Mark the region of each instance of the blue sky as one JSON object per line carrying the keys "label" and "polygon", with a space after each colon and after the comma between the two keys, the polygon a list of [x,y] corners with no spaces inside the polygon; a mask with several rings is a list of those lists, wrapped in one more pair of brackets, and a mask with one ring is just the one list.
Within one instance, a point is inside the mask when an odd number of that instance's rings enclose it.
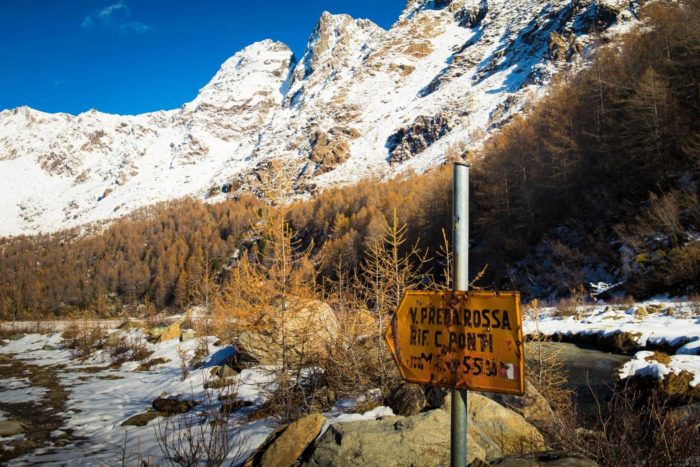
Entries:
{"label": "blue sky", "polygon": [[195,97],[198,90],[207,83],[226,59],[250,43],[267,38],[285,42],[300,58],[311,30],[322,12],[347,13],[357,18],[368,18],[387,29],[400,14],[406,0],[247,1],[231,0],[0,0],[0,110],[25,105],[47,112],[65,112],[76,114],[92,108],[111,113],[134,114],[162,109],[176,108]]}

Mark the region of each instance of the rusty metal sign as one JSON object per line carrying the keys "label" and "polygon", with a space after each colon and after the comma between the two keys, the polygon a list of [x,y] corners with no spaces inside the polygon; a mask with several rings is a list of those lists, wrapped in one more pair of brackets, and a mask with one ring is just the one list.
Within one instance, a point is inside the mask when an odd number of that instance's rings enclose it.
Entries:
{"label": "rusty metal sign", "polygon": [[519,292],[507,292],[407,291],[404,296],[387,329],[384,338],[404,379],[409,382],[480,391],[522,395],[524,391],[524,356]]}

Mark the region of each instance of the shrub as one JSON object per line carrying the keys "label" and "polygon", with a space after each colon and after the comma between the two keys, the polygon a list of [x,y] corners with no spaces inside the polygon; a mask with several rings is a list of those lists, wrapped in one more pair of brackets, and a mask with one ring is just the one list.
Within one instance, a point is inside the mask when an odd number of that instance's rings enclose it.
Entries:
{"label": "shrub", "polygon": [[116,338],[106,340],[105,349],[112,365],[117,366],[129,361],[144,361],[153,353],[148,348],[143,339],[135,336],[122,336]]}
{"label": "shrub", "polygon": [[81,359],[85,359],[91,355],[94,351],[102,349],[105,342],[106,333],[101,327],[93,323],[77,321],[72,321],[66,325],[62,333],[63,344],[66,348],[70,349],[75,358]]}

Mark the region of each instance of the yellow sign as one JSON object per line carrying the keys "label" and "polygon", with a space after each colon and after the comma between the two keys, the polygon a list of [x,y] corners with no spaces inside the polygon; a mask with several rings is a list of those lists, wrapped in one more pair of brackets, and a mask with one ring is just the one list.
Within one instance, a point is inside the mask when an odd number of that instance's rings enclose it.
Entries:
{"label": "yellow sign", "polygon": [[471,292],[407,291],[394,315],[384,337],[404,379],[409,382],[490,392],[522,395],[524,391],[524,357],[519,292]]}

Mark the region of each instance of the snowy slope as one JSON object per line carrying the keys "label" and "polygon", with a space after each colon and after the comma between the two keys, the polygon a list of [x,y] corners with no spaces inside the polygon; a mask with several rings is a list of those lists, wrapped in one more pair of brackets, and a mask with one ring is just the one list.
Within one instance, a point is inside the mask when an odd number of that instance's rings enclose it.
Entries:
{"label": "snowy slope", "polygon": [[324,13],[312,31],[305,53],[298,61],[286,45],[268,40],[255,43],[232,56],[193,101],[176,110],[122,117],[91,111],[78,115],[48,114],[24,107],[0,112],[0,236],[47,232],[122,216],[140,207],[189,195],[216,201],[239,190],[263,195],[280,173],[289,180],[295,193],[303,197],[327,186],[369,178],[391,177],[409,168],[422,171],[443,161],[449,146],[475,147],[492,131],[542,93],[556,71],[583,65],[597,41],[596,33],[609,37],[627,29],[634,21],[635,2],[627,0],[430,0],[410,0],[399,20],[387,31],[367,20]]}

